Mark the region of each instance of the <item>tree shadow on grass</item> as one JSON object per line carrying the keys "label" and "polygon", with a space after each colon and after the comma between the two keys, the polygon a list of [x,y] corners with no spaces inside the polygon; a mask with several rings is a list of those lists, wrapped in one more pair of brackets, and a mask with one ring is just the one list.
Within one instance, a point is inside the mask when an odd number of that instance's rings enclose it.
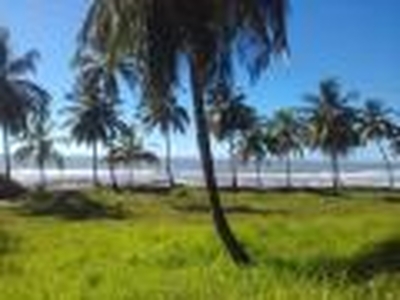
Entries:
{"label": "tree shadow on grass", "polygon": [[385,202],[393,204],[400,204],[400,195],[388,195],[383,197],[382,196],[382,200]]}
{"label": "tree shadow on grass", "polygon": [[326,280],[339,281],[344,279],[355,284],[361,284],[367,282],[380,275],[389,274],[400,274],[400,238],[393,238],[369,246],[367,251],[358,254],[350,258],[346,258],[320,257],[302,261],[289,260],[281,258],[269,258],[264,262],[267,266],[297,274],[321,280]]}
{"label": "tree shadow on grass", "polygon": [[380,274],[387,274],[400,273],[400,238],[396,239],[391,239],[374,245],[367,251],[359,255],[349,263],[348,275],[352,281],[360,282],[361,281],[367,281]]}
{"label": "tree shadow on grass", "polygon": [[115,204],[113,205],[101,203],[78,191],[66,191],[62,192],[56,192],[52,193],[48,192],[36,192],[29,196],[23,207],[23,213],[34,216],[52,216],[70,220],[110,219],[122,219],[126,217],[127,213],[121,204]]}
{"label": "tree shadow on grass", "polygon": [[[259,215],[273,215],[271,214],[287,215],[291,213],[289,210],[283,209],[270,209],[255,207],[249,205],[241,204],[235,205],[227,205],[223,207],[224,212],[230,214],[236,214]],[[209,205],[201,204],[187,204],[185,205],[173,205],[172,208],[178,211],[186,213],[211,213],[211,208]]]}

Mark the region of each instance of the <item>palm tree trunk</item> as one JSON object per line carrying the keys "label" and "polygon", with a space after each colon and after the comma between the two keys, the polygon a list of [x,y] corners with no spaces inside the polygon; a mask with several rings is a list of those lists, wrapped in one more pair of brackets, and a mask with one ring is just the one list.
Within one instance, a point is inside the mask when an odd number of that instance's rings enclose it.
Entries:
{"label": "palm tree trunk", "polygon": [[171,148],[171,135],[170,130],[167,130],[166,135],[165,133],[166,145],[166,163],[165,165],[166,169],[166,173],[168,177],[169,186],[172,187],[175,185],[175,182],[172,170],[172,166],[171,153],[172,153]]}
{"label": "palm tree trunk", "polygon": [[229,140],[229,147],[230,163],[232,178],[232,187],[234,191],[237,191],[238,185],[237,166],[235,151],[235,146],[233,137],[230,137]]}
{"label": "palm tree trunk", "polygon": [[5,169],[5,178],[8,180],[12,179],[11,178],[11,161],[9,145],[9,133],[8,128],[5,124],[3,127],[3,150]]}
{"label": "palm tree trunk", "polygon": [[392,165],[388,155],[385,150],[381,142],[378,142],[378,147],[381,154],[385,163],[386,168],[388,176],[388,178],[389,188],[392,189],[394,188],[395,182]]}
{"label": "palm tree trunk", "polygon": [[97,186],[99,185],[98,172],[98,155],[97,142],[93,142],[93,152],[92,161],[93,179],[93,183],[96,187]]}
{"label": "palm tree trunk", "polygon": [[190,64],[190,77],[193,96],[193,100],[197,139],[206,186],[212,211],[212,215],[216,232],[223,243],[228,253],[235,263],[241,265],[250,263],[250,258],[242,246],[238,241],[232,231],[226,218],[220,202],[220,197],[215,177],[214,162],[212,157],[209,133],[205,111],[203,95],[205,78],[204,75],[204,67],[200,55],[192,57]]}
{"label": "palm tree trunk", "polygon": [[338,155],[336,151],[332,151],[331,155],[332,171],[333,179],[332,177],[333,183],[333,189],[336,194],[339,190],[340,182],[340,171]]}
{"label": "palm tree trunk", "polygon": [[135,178],[134,169],[135,167],[133,162],[129,162],[127,166],[128,166],[129,170],[129,183],[130,187],[133,187],[134,185]]}
{"label": "palm tree trunk", "polygon": [[291,170],[291,161],[290,154],[287,154],[286,157],[286,187],[287,189],[291,189],[292,187]]}
{"label": "palm tree trunk", "polygon": [[112,161],[108,162],[110,176],[112,188],[115,190],[118,190],[119,187],[118,184],[115,172],[115,166],[114,162],[110,162]]}
{"label": "palm tree trunk", "polygon": [[263,184],[262,181],[261,175],[262,169],[262,161],[257,159],[255,161],[255,168],[257,184],[258,188],[260,188],[261,189]]}
{"label": "palm tree trunk", "polygon": [[38,166],[40,174],[40,183],[39,188],[41,189],[45,189],[47,184],[47,182],[46,178],[44,162],[40,162],[42,161],[38,162]]}

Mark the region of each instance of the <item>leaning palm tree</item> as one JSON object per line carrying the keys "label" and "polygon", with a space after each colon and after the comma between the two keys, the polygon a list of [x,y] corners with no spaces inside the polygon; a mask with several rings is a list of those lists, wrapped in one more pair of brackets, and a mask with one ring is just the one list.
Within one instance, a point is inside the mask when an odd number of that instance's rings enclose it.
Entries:
{"label": "leaning palm tree", "polygon": [[79,144],[85,144],[92,147],[92,159],[93,181],[94,185],[99,185],[98,170],[98,150],[99,145],[106,145],[115,131],[119,130],[121,123],[118,117],[118,113],[115,108],[114,104],[98,97],[98,95],[86,94],[82,91],[79,91],[71,97],[73,103],[65,109],[69,117],[66,124],[71,130],[71,136]]}
{"label": "leaning palm tree", "polygon": [[383,144],[384,141],[390,142],[395,126],[391,118],[392,110],[383,106],[381,101],[373,99],[371,100],[367,100],[361,112],[360,128],[359,128],[362,141],[365,143],[373,142],[377,144],[380,152],[385,163],[388,176],[389,187],[393,188],[395,183],[392,166],[389,154],[387,152]]}
{"label": "leaning palm tree", "polygon": [[223,142],[227,142],[229,150],[230,163],[232,175],[232,188],[236,190],[238,186],[238,163],[237,159],[240,141],[247,132],[252,130],[255,125],[257,120],[255,110],[244,102],[245,98],[243,94],[234,94],[230,88],[224,84],[218,84],[216,88],[211,91],[210,101],[210,107],[208,112],[210,125],[211,130],[217,140]]}
{"label": "leaning palm tree", "polygon": [[320,83],[318,94],[312,94],[306,95],[305,100],[309,105],[304,109],[305,117],[304,121],[307,127],[307,138],[311,148],[318,149],[324,154],[330,157],[332,169],[332,183],[334,191],[337,192],[340,184],[340,172],[339,161],[340,157],[346,156],[359,142],[359,137],[356,126],[358,120],[357,113],[354,108],[350,106],[349,102],[354,96],[353,92],[343,96],[339,83],[334,79],[328,79]]}
{"label": "leaning palm tree", "polygon": [[166,151],[165,160],[166,173],[168,177],[169,185],[172,187],[175,183],[172,167],[171,152],[171,132],[184,134],[189,123],[189,115],[183,106],[180,106],[175,97],[172,96],[162,102],[151,103],[150,101],[143,103],[143,123],[151,129],[157,128],[165,138],[165,147]]}
{"label": "leaning palm tree", "polygon": [[10,47],[8,30],[0,27],[0,125],[3,130],[3,152],[5,163],[5,175],[7,179],[11,179],[11,169],[10,136],[16,136],[22,133],[27,127],[28,119],[30,115],[37,113],[40,106],[49,101],[50,97],[46,91],[28,78],[27,74],[35,72],[36,62],[39,56],[36,51],[30,51],[20,57],[14,57]]}
{"label": "leaning palm tree", "polygon": [[[235,237],[229,226],[221,206],[215,175],[204,101],[205,93],[209,86],[222,78],[232,78],[234,67],[234,56],[240,55],[255,79],[267,66],[272,54],[280,53],[287,48],[286,35],[286,0],[234,0],[230,1],[208,0],[193,1],[181,0],[139,0],[135,1],[117,0],[96,0],[90,7],[80,35],[80,41],[83,46],[91,44],[100,49],[108,56],[111,66],[122,57],[132,58],[141,77],[139,81],[147,98],[156,101],[164,101],[170,95],[179,79],[187,77],[182,71],[188,70],[190,87],[192,96],[198,145],[207,189],[212,210],[213,219],[217,233],[226,247],[229,254],[236,263],[249,263],[249,257]],[[187,62],[187,68],[182,68],[182,60]]]}
{"label": "leaning palm tree", "polygon": [[273,153],[278,157],[286,161],[286,188],[292,188],[291,171],[291,159],[293,155],[301,154],[303,149],[304,133],[302,122],[298,118],[293,110],[289,109],[281,109],[276,112],[270,123],[269,133],[270,135],[270,140],[274,140],[274,149]]}

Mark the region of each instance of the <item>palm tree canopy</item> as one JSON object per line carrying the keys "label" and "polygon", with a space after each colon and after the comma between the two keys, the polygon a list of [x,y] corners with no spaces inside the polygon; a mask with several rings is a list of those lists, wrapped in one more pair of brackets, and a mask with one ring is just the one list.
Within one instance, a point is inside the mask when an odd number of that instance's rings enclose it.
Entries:
{"label": "palm tree canopy", "polygon": [[356,125],[358,120],[357,112],[349,103],[355,96],[352,92],[346,95],[342,95],[340,85],[335,79],[328,79],[320,83],[319,92],[317,95],[306,95],[305,100],[309,105],[303,110],[305,121],[308,125],[308,142],[312,148],[319,148],[323,152],[329,154],[335,153],[343,155],[347,154],[350,149],[359,143],[359,136],[356,129]]}
{"label": "palm tree canopy", "polygon": [[372,100],[367,100],[361,112],[361,116],[360,129],[361,139],[365,142],[372,140],[389,139],[391,136],[394,129],[394,123],[391,119],[392,110],[385,107],[381,101],[374,99],[370,99]]}
{"label": "palm tree canopy", "polygon": [[392,129],[392,130],[389,142],[390,143],[390,147],[392,152],[395,156],[399,156],[400,154],[400,125],[394,125],[394,126]]}
{"label": "palm tree canopy", "polygon": [[55,148],[56,139],[52,137],[51,132],[52,124],[46,123],[47,124],[36,122],[38,123],[31,124],[28,129],[23,138],[20,139],[20,144],[19,148],[15,151],[15,158],[19,161],[26,161],[32,159],[39,165],[43,166],[47,163],[53,163],[59,167],[59,168],[63,168],[64,164],[63,158],[60,152]]}
{"label": "palm tree canopy", "polygon": [[199,68],[203,70],[203,83],[214,82],[216,78],[232,78],[234,58],[239,56],[254,78],[268,65],[271,53],[278,53],[287,48],[285,19],[288,5],[286,0],[231,0],[227,1],[211,0],[188,1],[184,0],[96,0],[90,7],[80,35],[81,47],[84,48],[89,44],[107,55],[110,62],[116,62],[122,57],[130,57],[134,59],[135,67],[140,70],[142,87],[146,98],[164,101],[170,95],[172,88],[177,82],[182,58],[189,59],[196,55]]}
{"label": "palm tree canopy", "polygon": [[215,136],[219,140],[223,140],[237,136],[239,134],[244,134],[252,129],[255,125],[257,121],[257,118],[255,110],[244,102],[245,98],[243,94],[234,94],[231,90],[231,88],[224,85],[219,85],[216,89],[212,90],[209,101],[210,102],[209,115],[209,121],[210,127]]}
{"label": "palm tree canopy", "polygon": [[34,73],[36,69],[36,63],[39,56],[38,52],[33,50],[28,52],[20,57],[15,57],[11,51],[8,31],[4,28],[0,28],[0,124],[6,125],[12,134],[17,134],[24,130],[27,126],[27,122],[28,116],[38,112],[42,106],[49,102],[51,97],[45,90],[30,80],[27,76],[30,73]]}
{"label": "palm tree canopy", "polygon": [[66,108],[66,112],[70,115],[66,123],[67,126],[71,128],[71,134],[78,144],[92,144],[98,142],[105,144],[109,141],[110,137],[115,135],[116,131],[120,130],[122,124],[118,117],[118,113],[114,107],[114,103],[100,99],[94,99],[87,95],[78,93],[71,98],[73,102],[70,106]]}
{"label": "palm tree canopy", "polygon": [[175,97],[171,96],[166,101],[155,103],[148,102],[144,101],[141,108],[143,115],[142,117],[143,123],[151,129],[158,128],[162,134],[167,134],[171,130],[183,134],[186,130],[187,125],[191,122],[188,113],[184,107],[179,105]]}
{"label": "palm tree canopy", "polygon": [[267,148],[265,142],[265,132],[264,128],[262,124],[258,122],[254,127],[243,136],[239,143],[239,155],[245,163],[249,162],[252,158],[259,162],[263,160],[267,155]]}
{"label": "palm tree canopy", "polygon": [[75,58],[74,64],[79,70],[79,79],[83,90],[90,90],[99,89],[104,94],[103,97],[107,98],[111,101],[118,101],[120,93],[120,85],[122,81],[128,84],[129,87],[133,90],[136,79],[135,71],[131,62],[127,59],[120,59],[114,66],[110,66],[109,62],[103,54],[93,49],[85,49],[85,51],[79,52]]}
{"label": "palm tree canopy", "polygon": [[157,155],[151,151],[146,149],[145,148],[142,140],[139,136],[135,125],[131,124],[132,125],[125,125],[123,129],[119,133],[117,137],[116,144],[111,147],[110,148],[106,158],[107,162],[118,163],[131,164],[137,162],[143,162],[149,164],[159,164],[159,159]]}
{"label": "palm tree canopy", "polygon": [[294,111],[290,109],[281,109],[276,112],[273,119],[269,123],[269,133],[270,146],[271,152],[276,155],[281,156],[285,156],[293,152],[300,153],[302,152],[302,150],[304,139],[304,133],[303,126],[302,122],[298,119]]}

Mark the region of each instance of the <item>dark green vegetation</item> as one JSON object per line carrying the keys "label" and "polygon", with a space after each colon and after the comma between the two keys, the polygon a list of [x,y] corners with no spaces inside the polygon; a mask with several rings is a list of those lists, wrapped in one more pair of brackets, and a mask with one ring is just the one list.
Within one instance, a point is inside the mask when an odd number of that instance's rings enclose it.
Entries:
{"label": "dark green vegetation", "polygon": [[205,192],[188,189],[177,189],[170,192],[124,192],[117,194],[105,189],[80,193],[36,194],[22,202],[11,204],[1,203],[0,212],[0,299],[229,299],[400,299],[400,195],[393,192],[347,191],[340,197],[333,197],[322,192],[264,193],[249,192],[221,193],[225,208],[239,237],[245,242],[255,264],[248,268],[236,268],[214,238]]}

